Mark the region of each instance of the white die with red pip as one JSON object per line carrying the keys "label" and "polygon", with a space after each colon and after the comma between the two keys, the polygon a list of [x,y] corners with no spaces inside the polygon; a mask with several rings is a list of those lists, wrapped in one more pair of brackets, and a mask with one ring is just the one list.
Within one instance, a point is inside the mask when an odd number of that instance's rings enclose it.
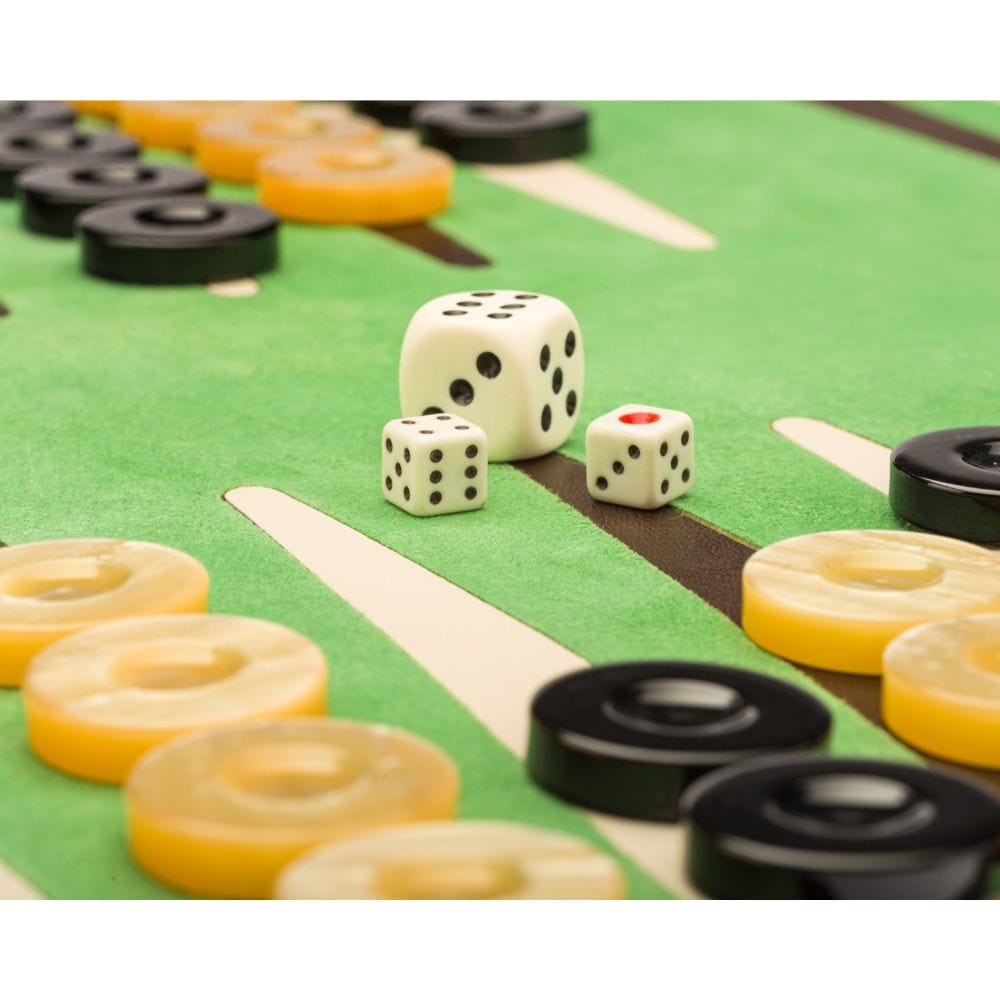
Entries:
{"label": "white die with red pip", "polygon": [[589,424],[586,434],[586,471],[588,492],[598,500],[641,509],[655,509],[663,506],[690,490],[694,483],[694,431],[691,417],[684,412],[629,403],[597,418]]}

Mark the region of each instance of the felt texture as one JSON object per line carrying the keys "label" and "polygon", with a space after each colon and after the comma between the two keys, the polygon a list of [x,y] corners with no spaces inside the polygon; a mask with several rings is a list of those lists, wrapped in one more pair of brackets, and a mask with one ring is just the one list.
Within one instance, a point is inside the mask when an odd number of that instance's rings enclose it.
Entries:
{"label": "felt texture", "polygon": [[[211,572],[211,610],[266,618],[300,630],[324,647],[330,661],[330,713],[402,726],[441,745],[461,767],[461,816],[520,820],[573,833],[611,850],[581,814],[534,789],[518,761],[409,657],[226,503],[220,495],[236,485],[272,485],[318,507],[540,630],[595,663],[655,657],[716,660],[796,680],[830,704],[836,717],[831,752],[912,759],[909,751],[753,644],[731,622],[516,470],[493,465],[488,506],[474,514],[415,520],[382,499],[379,485],[380,429],[398,413],[397,368],[401,339],[410,316],[424,301],[447,292],[490,287],[536,289],[566,300],[579,318],[587,353],[587,379],[578,426],[563,451],[583,461],[586,423],[627,401],[690,412],[697,428],[697,485],[677,505],[757,546],[805,532],[854,527],[898,527],[884,497],[769,430],[772,419],[794,415],[818,417],[888,444],[939,427],[988,423],[995,391],[991,352],[1000,305],[1000,233],[990,210],[1000,196],[1000,171],[992,161],[823,107],[801,104],[615,104],[594,104],[594,151],[579,161],[716,233],[721,245],[711,252],[678,252],[495,185],[464,165],[457,171],[454,204],[434,225],[493,259],[493,267],[455,269],[365,229],[284,226],[281,265],[254,298],[223,299],[200,288],[147,288],[107,283],[81,274],[74,243],[22,233],[12,202],[0,202],[0,298],[11,312],[0,320],[5,375],[0,401],[0,539],[8,543],[72,536],[119,536],[172,544],[202,560]],[[26,745],[19,692],[0,691],[0,856],[50,895],[69,897],[170,896],[133,867],[125,850],[122,793],[60,776],[33,759]],[[625,861],[632,896],[659,897],[671,891]],[[251,198],[251,189],[213,185],[215,195]]]}

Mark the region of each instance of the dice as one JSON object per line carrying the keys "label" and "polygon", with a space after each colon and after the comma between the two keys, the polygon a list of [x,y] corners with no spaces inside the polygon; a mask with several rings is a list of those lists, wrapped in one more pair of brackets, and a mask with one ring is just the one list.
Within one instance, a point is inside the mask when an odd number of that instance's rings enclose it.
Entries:
{"label": "dice", "polygon": [[694,485],[694,448],[692,419],[684,412],[629,403],[590,422],[586,434],[586,473],[588,490],[595,499],[640,509],[654,509],[665,505],[688,491]]}
{"label": "dice", "polygon": [[384,498],[417,517],[480,509],[487,499],[487,438],[483,429],[449,412],[394,420],[385,425],[382,435],[382,485]]}
{"label": "dice", "polygon": [[583,344],[579,325],[571,310],[557,298],[531,292],[494,290],[457,293],[430,300],[416,312],[405,333],[400,360],[400,396],[402,412],[428,414],[452,412],[474,421],[487,433],[491,461],[513,461],[538,456],[555,450],[568,438],[576,423],[582,401],[584,374]]}

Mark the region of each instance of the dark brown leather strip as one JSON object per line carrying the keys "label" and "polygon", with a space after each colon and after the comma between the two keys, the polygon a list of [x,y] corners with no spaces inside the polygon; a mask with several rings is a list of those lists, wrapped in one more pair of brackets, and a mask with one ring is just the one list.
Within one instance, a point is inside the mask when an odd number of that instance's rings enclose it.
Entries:
{"label": "dark brown leather strip", "polygon": [[1000,139],[937,118],[920,111],[894,102],[878,101],[822,101],[824,105],[923,135],[941,142],[994,158],[1000,158]]}
{"label": "dark brown leather strip", "polygon": [[1,300],[0,303],[0,318],[4,317],[10,314],[10,311]]}
{"label": "dark brown leather strip", "polygon": [[[513,465],[650,563],[740,625],[742,570],[754,547],[670,505],[655,511],[637,510],[594,500],[587,491],[585,465],[573,459],[555,453]],[[836,697],[847,703],[876,726],[883,727],[880,711],[880,678],[820,670],[791,664]],[[1000,773],[973,768],[932,759],[933,766],[989,784],[1000,792]]]}
{"label": "dark brown leather strip", "polygon": [[490,265],[491,261],[470,248],[426,224],[415,224],[403,226],[380,228],[373,228],[374,231],[398,242],[420,251],[446,264],[462,267],[481,267]]}

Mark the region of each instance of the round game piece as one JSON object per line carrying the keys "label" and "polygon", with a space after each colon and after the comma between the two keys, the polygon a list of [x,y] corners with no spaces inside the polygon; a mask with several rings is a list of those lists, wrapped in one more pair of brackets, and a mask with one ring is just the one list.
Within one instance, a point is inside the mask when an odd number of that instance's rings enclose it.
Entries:
{"label": "round game piece", "polygon": [[68,103],[57,101],[0,101],[0,131],[12,129],[18,130],[39,127],[59,128],[71,126],[76,117],[75,111]]}
{"label": "round game piece", "polygon": [[518,823],[466,821],[422,824],[383,831],[320,848],[292,862],[277,878],[274,896],[280,899],[621,899],[624,894],[624,879],[613,860],[577,838]]}
{"label": "round game piece", "polygon": [[893,637],[923,622],[1000,609],[1000,557],[977,546],[948,538],[899,531],[851,530],[798,536],[768,546],[752,555],[743,569],[743,629],[761,648],[797,663],[847,673],[880,674],[883,648]]}
{"label": "round game piece", "polygon": [[49,645],[76,632],[107,621],[143,615],[205,611],[209,585],[207,571],[195,558],[171,548],[147,542],[104,539],[76,539],[33,543],[0,548],[0,685],[19,686],[31,659]]}
{"label": "round game piece", "polygon": [[0,131],[0,197],[13,197],[15,177],[22,171],[39,165],[71,162],[75,165],[100,161],[133,159],[138,156],[139,149],[136,143],[125,135],[109,132],[87,132],[68,127],[52,128],[35,128]]}
{"label": "round game piece", "polygon": [[22,172],[16,179],[15,187],[21,206],[21,223],[29,231],[47,235],[73,237],[76,219],[86,209],[109,202],[146,197],[158,197],[205,193],[209,181],[202,173],[187,168],[143,163],[134,160],[85,165],[65,164],[36,167]]}
{"label": "round game piece", "polygon": [[158,101],[154,102],[123,102],[120,111],[120,126],[144,146],[173,149],[185,152],[191,152],[195,146],[198,128],[207,122],[224,118],[283,115],[295,111],[296,101]]}
{"label": "round game piece", "polygon": [[943,430],[918,436],[903,442],[893,450],[890,460],[890,503],[896,516],[932,532],[977,542],[1000,542],[1000,425]]}
{"label": "round game piece", "polygon": [[413,101],[356,101],[351,103],[355,110],[378,121],[387,128],[405,129],[411,127],[413,111],[423,102]]}
{"label": "round game piece", "polygon": [[277,265],[279,220],[270,211],[251,204],[186,196],[115,203],[86,210],[78,219],[78,230],[81,235],[83,270],[105,279],[140,284],[185,284],[218,282],[250,277],[273,269]]}
{"label": "round game piece", "polygon": [[146,753],[131,771],[126,784],[131,850],[136,861],[156,879],[185,891],[212,896],[244,898],[269,898],[277,873],[294,858],[321,843],[356,836],[382,826],[454,817],[459,777],[452,761],[433,745],[398,729],[343,720],[301,718],[236,725],[181,736]]}
{"label": "round game piece", "polygon": [[122,101],[67,101],[79,114],[113,121],[117,120],[120,114]]}
{"label": "round game piece", "polygon": [[256,178],[259,162],[263,157],[290,149],[339,147],[345,144],[374,145],[381,133],[377,122],[367,118],[337,114],[326,116],[315,114],[291,114],[281,116],[225,119],[209,122],[199,128],[196,145],[197,163],[212,178],[241,183],[252,183]]}
{"label": "round game piece", "polygon": [[904,741],[922,751],[941,758],[978,767],[1000,769],[1000,614],[989,614],[929,623],[905,632],[888,644],[883,655],[882,716],[888,728]]}
{"label": "round game piece", "polygon": [[980,898],[987,890],[987,875],[1000,833],[1000,798],[976,783],[926,768],[871,759],[839,759],[805,754],[765,758],[728,767],[703,778],[689,788],[681,804],[688,826],[686,866],[689,876],[703,894],[718,899],[822,898],[827,899],[941,899]]}
{"label": "round game piece", "polygon": [[132,618],[87,629],[51,645],[32,661],[23,684],[29,743],[37,756],[59,770],[94,781],[121,782],[141,754],[158,744],[192,730],[264,718],[326,714],[326,661],[320,648],[303,636],[276,624],[256,619],[204,614]]}
{"label": "round game piece", "polygon": [[305,222],[387,226],[419,222],[445,209],[449,202],[454,168],[449,158],[435,150],[371,148],[356,146],[324,151],[294,151],[275,154],[262,160],[259,167],[258,184],[261,202],[283,218]]}
{"label": "round game piece", "polygon": [[675,821],[679,797],[690,782],[710,770],[750,756],[815,746],[825,741],[832,721],[829,712],[817,699],[796,686],[751,671],[703,663],[654,661],[591,667],[559,678],[542,688],[532,701],[527,770],[534,782],[565,801],[603,812],[639,819]]}
{"label": "round game piece", "polygon": [[531,102],[431,102],[422,105],[413,114],[414,124],[418,127],[422,143],[443,150],[457,160],[487,163],[528,163],[571,157],[587,151],[589,143],[588,131],[589,115],[583,108],[567,104]]}

